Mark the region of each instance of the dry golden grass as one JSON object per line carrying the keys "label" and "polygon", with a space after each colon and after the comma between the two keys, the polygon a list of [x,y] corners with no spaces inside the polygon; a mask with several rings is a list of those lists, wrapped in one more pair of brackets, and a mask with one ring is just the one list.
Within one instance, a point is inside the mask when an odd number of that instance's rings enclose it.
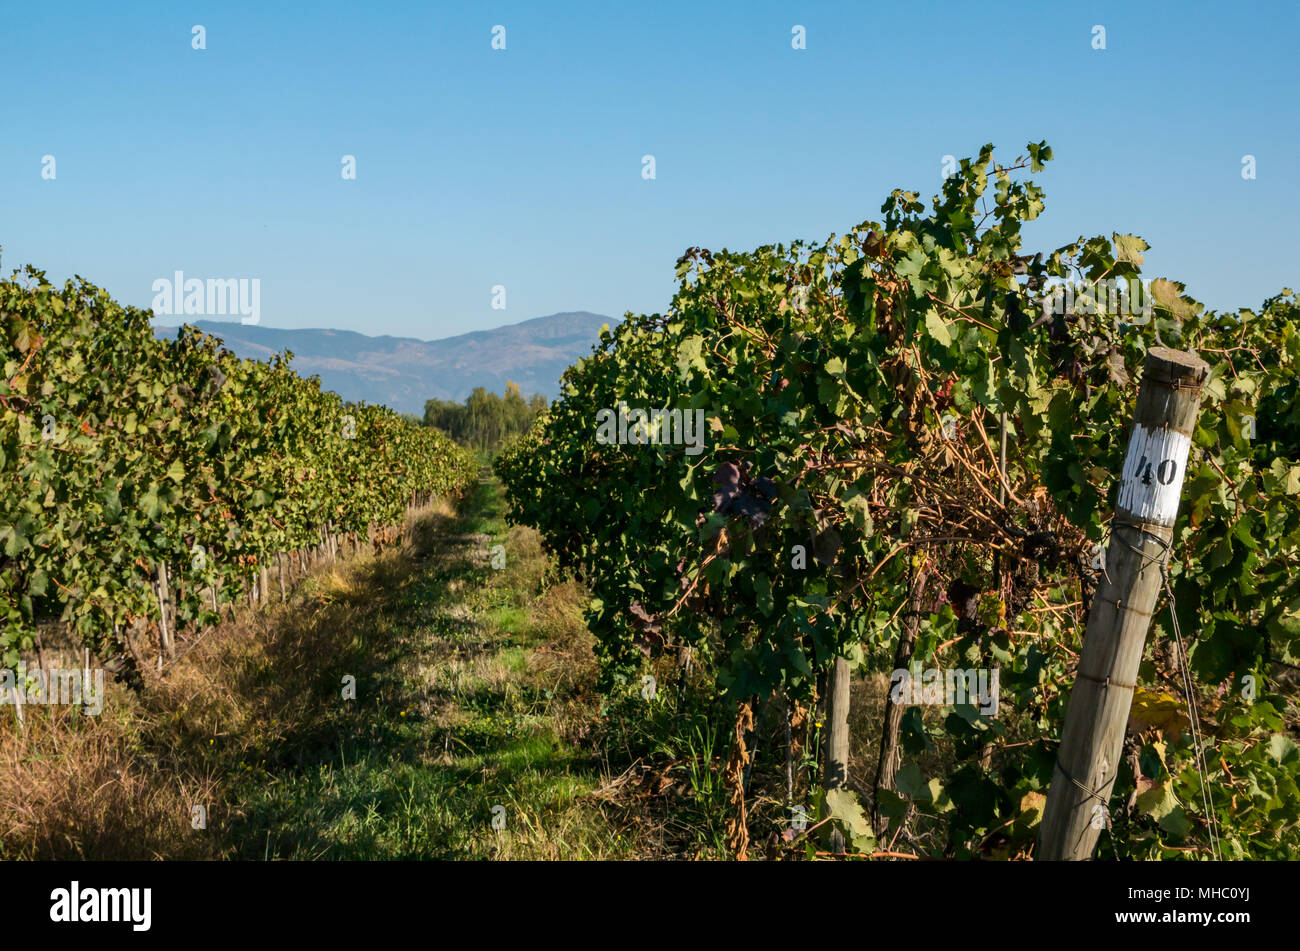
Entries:
{"label": "dry golden grass", "polygon": [[48,716],[44,710],[27,709],[25,730],[18,731],[12,722],[6,723],[0,745],[0,838],[6,858],[89,859],[209,858],[208,840],[190,830],[190,804],[212,800],[212,778],[158,771],[139,747],[127,716],[107,717],[98,722],[77,724],[65,713]]}
{"label": "dry golden grass", "polygon": [[[559,578],[533,531],[503,524],[496,487],[484,483],[459,510],[444,502],[409,522],[403,547],[319,567],[295,586],[288,604],[274,603],[195,636],[178,637],[178,656],[161,675],[147,662],[141,694],[112,685],[101,717],[87,718],[30,707],[20,733],[8,709],[0,723],[0,857],[45,859],[404,858],[583,859],[671,856],[657,814],[674,806],[666,800],[650,816],[644,789],[619,780],[627,764],[611,763],[601,747],[610,727],[595,687],[598,668],[582,613],[589,597],[580,584]],[[340,676],[355,674],[361,695],[357,703],[340,702]],[[491,829],[489,810],[500,804],[509,814],[508,835]],[[191,807],[208,806],[208,829],[191,828]],[[503,544],[508,557],[504,571],[490,564],[493,544]]]}
{"label": "dry golden grass", "polygon": [[[138,695],[107,679],[103,714],[89,718],[64,708],[28,706],[20,729],[12,706],[0,707],[0,857],[28,859],[148,860],[218,858],[218,838],[191,827],[191,808],[200,803],[209,810],[208,824],[227,819],[222,786],[227,767],[259,751],[311,742],[320,729],[321,672],[355,667],[356,655],[348,630],[371,609],[369,593],[381,586],[395,586],[416,567],[413,558],[436,537],[436,524],[453,513],[449,502],[416,513],[404,550],[389,550],[376,558],[364,552],[347,563],[321,565],[299,584],[288,602],[239,612],[235,620],[177,640],[178,657],[160,675],[153,666],[156,655],[144,658],[144,690]],[[57,666],[58,656],[46,651],[46,667]]]}

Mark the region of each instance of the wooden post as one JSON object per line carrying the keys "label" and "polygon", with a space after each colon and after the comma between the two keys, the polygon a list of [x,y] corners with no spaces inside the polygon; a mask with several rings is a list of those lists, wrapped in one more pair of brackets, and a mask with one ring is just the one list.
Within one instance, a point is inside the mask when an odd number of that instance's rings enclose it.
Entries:
{"label": "wooden post", "polygon": [[[16,679],[15,685],[12,689],[12,695],[14,703],[14,708],[17,727],[20,732],[25,728],[25,722],[23,708],[25,702],[26,682],[21,682]],[[17,678],[18,671],[15,669],[15,678]]]}
{"label": "wooden post", "polygon": [[[836,657],[828,679],[826,702],[827,729],[823,773],[823,786],[827,791],[844,787],[847,783],[849,756],[849,732],[848,717],[851,693],[851,681],[849,661],[843,657]],[[832,851],[842,854],[845,850],[845,843],[839,829],[832,831]]]}
{"label": "wooden post", "polygon": [[[886,695],[885,723],[883,728],[877,769],[873,807],[873,824],[878,835],[884,835],[889,821],[880,811],[881,790],[894,791],[896,774],[901,764],[901,754],[899,742],[902,721],[907,702],[894,703],[892,689]],[[908,670],[914,653],[916,640],[920,628],[921,608],[929,573],[928,566],[917,569],[909,587],[908,605],[894,659],[894,670]]]}
{"label": "wooden post", "polygon": [[1091,605],[1075,684],[1071,691],[1063,734],[1041,827],[1038,859],[1077,860],[1090,858],[1103,828],[1109,825],[1108,801],[1118,772],[1129,711],[1147,632],[1162,584],[1203,386],[1210,368],[1193,354],[1155,347],[1148,351],[1117,498],[1103,577]]}
{"label": "wooden post", "polygon": [[170,641],[173,651],[175,638],[180,626],[179,611],[179,604],[185,601],[186,593],[183,565],[178,568],[178,572],[172,587],[170,602],[171,612],[171,623],[169,629],[171,641]]}
{"label": "wooden post", "polygon": [[157,591],[160,610],[160,653],[158,667],[162,669],[164,655],[170,658],[174,652],[169,627],[169,619],[170,599],[168,587],[168,577],[166,563],[160,562],[157,572]]}

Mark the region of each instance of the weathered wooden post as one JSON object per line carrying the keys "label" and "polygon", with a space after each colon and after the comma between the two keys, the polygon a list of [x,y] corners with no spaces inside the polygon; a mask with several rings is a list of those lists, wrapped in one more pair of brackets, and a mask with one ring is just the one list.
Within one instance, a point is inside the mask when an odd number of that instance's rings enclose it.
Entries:
{"label": "weathered wooden post", "polygon": [[[848,773],[849,751],[849,731],[848,718],[851,694],[851,673],[848,659],[837,656],[827,679],[826,708],[827,732],[823,770],[823,788],[828,791],[846,786]],[[831,832],[832,851],[838,853],[845,852],[844,838],[837,828]]]}
{"label": "weathered wooden post", "polygon": [[156,575],[155,588],[160,609],[159,636],[159,643],[160,651],[157,668],[161,671],[163,667],[164,657],[171,658],[174,652],[170,627],[170,621],[171,599],[168,584],[168,575],[166,561],[159,563]]}
{"label": "weathered wooden post", "polygon": [[259,572],[258,591],[260,603],[266,604],[270,602],[269,572],[268,556],[264,551],[258,554]]}
{"label": "weathered wooden post", "polygon": [[843,657],[837,657],[828,678],[826,707],[827,735],[823,780],[824,787],[828,789],[846,786],[849,756],[849,737],[848,718],[851,690],[851,675],[849,661]]}
{"label": "weathered wooden post", "polygon": [[1068,703],[1064,730],[1042,823],[1037,858],[1075,860],[1090,859],[1102,829],[1109,825],[1108,803],[1120,762],[1125,730],[1147,632],[1162,583],[1203,386],[1210,368],[1194,354],[1153,347],[1147,354],[1119,488],[1103,576],[1091,606],[1076,678]]}
{"label": "weathered wooden post", "polygon": [[[901,764],[900,737],[901,725],[907,702],[894,703],[892,688],[886,695],[885,719],[876,774],[874,803],[872,813],[874,827],[878,836],[883,836],[888,826],[888,819],[880,810],[881,790],[895,791],[895,776]],[[929,573],[928,566],[917,570],[909,586],[908,605],[894,659],[894,670],[905,670],[909,668],[914,653],[916,640],[920,629],[921,607]]]}

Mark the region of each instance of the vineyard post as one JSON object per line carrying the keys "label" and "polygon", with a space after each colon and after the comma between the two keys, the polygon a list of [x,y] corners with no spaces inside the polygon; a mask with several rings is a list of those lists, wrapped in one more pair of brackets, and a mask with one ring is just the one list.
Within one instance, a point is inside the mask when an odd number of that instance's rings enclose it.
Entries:
{"label": "vineyard post", "polygon": [[[895,791],[895,776],[901,764],[900,741],[901,723],[907,705],[902,702],[895,703],[892,688],[885,696],[885,722],[883,727],[876,775],[873,808],[873,823],[878,834],[883,836],[888,827],[888,817],[881,812],[882,790]],[[908,670],[910,666],[920,628],[921,608],[929,575],[929,566],[912,569],[916,572],[909,583],[907,609],[894,658],[894,670]]]}
{"label": "vineyard post", "polygon": [[171,594],[171,624],[169,629],[171,636],[170,645],[174,651],[175,636],[181,622],[178,616],[178,605],[185,602],[186,592],[183,565],[178,565],[177,573]]}
{"label": "vineyard post", "polygon": [[824,784],[826,788],[837,788],[845,785],[848,765],[848,717],[851,687],[850,668],[848,660],[842,656],[835,658],[827,689],[827,750],[824,767]]}
{"label": "vineyard post", "polygon": [[171,640],[169,634],[168,614],[169,602],[168,579],[165,561],[158,564],[156,587],[160,611],[160,625],[159,629],[160,641],[160,653],[158,663],[159,670],[162,669],[164,655],[170,657],[172,653]]}
{"label": "vineyard post", "polygon": [[[823,788],[828,791],[846,786],[848,773],[849,751],[849,732],[848,717],[851,694],[851,673],[849,661],[844,656],[837,656],[828,680],[826,704],[827,734],[823,779]],[[844,851],[843,837],[836,828],[832,833],[832,851],[839,853]]]}
{"label": "vineyard post", "polygon": [[1091,857],[1102,828],[1109,827],[1108,802],[1118,771],[1129,711],[1148,629],[1162,583],[1204,383],[1210,368],[1194,354],[1159,347],[1148,350],[1120,481],[1103,576],[1092,601],[1075,681],[1067,706],[1065,724],[1040,831],[1039,859],[1079,860]]}

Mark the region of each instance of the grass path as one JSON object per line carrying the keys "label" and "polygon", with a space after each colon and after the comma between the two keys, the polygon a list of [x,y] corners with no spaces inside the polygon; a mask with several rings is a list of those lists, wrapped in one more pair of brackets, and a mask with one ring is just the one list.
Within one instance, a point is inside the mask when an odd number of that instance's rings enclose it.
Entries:
{"label": "grass path", "polygon": [[[414,552],[400,565],[378,562],[345,569],[320,591],[349,625],[345,650],[320,671],[322,701],[334,690],[333,706],[289,736],[266,732],[262,748],[243,749],[244,773],[226,793],[236,806],[228,824],[229,855],[244,858],[342,859],[503,858],[629,858],[633,845],[616,830],[592,793],[602,784],[603,768],[593,749],[583,750],[580,722],[590,717],[590,687],[574,680],[586,647],[579,592],[570,582],[542,587],[548,565],[533,533],[504,524],[499,486],[483,480],[454,513],[433,517],[417,528]],[[343,675],[357,677],[357,699],[341,699]],[[505,569],[492,568],[492,555],[503,552]]]}
{"label": "grass path", "polygon": [[[161,676],[149,667],[143,693],[113,687],[101,717],[78,718],[73,710],[30,712],[25,730],[0,720],[0,858],[71,859],[613,859],[722,856],[725,801],[714,753],[724,724],[630,692],[619,701],[599,695],[592,636],[582,619],[586,591],[555,574],[533,530],[505,525],[500,485],[485,478],[459,501],[424,512],[409,529],[403,548],[318,567],[289,598],[180,641],[181,655]],[[206,811],[206,827],[193,820],[198,805]]]}

